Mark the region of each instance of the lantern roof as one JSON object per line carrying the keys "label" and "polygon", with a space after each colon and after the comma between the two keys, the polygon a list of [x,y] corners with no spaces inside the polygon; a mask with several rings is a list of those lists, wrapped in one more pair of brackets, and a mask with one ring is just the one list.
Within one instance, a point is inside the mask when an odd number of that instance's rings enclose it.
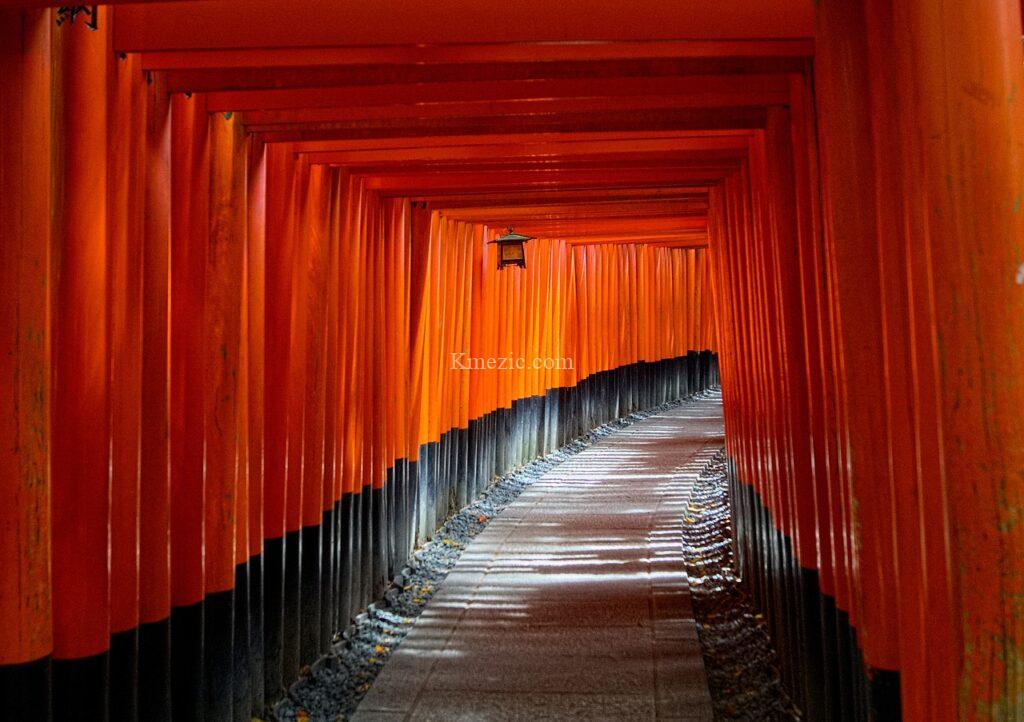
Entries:
{"label": "lantern roof", "polygon": [[532,237],[514,233],[514,229],[508,228],[506,234],[491,241],[493,243],[504,243],[517,242],[522,243],[535,239]]}

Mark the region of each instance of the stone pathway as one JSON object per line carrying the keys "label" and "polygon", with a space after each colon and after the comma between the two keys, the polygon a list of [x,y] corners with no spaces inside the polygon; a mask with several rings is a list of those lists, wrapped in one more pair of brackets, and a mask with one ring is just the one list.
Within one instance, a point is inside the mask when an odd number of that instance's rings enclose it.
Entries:
{"label": "stone pathway", "polygon": [[662,719],[711,720],[711,706],[682,558],[681,521],[693,478],[676,470],[695,457],[710,456],[723,444],[720,399],[716,396],[698,399],[638,423],[594,445],[541,477],[472,542],[404,641],[393,654],[352,719],[359,720],[521,720],[554,719],[621,720]]}

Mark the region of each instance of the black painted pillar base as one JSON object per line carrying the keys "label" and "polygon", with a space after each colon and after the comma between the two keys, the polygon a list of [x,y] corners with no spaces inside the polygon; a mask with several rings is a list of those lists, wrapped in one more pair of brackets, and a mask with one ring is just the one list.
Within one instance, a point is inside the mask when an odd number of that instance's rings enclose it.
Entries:
{"label": "black painted pillar base", "polygon": [[304,526],[300,531],[301,567],[300,615],[299,626],[300,631],[299,654],[299,668],[312,664],[319,656],[320,640],[320,614],[321,556],[321,527],[315,526]]}
{"label": "black painted pillar base", "polygon": [[284,566],[282,644],[282,684],[286,688],[298,677],[300,668],[301,613],[301,534],[299,530],[286,532],[284,539]]}
{"label": "black painted pillar base", "polygon": [[337,629],[334,613],[336,605],[336,564],[335,556],[337,547],[336,532],[336,514],[337,504],[322,512],[320,547],[321,560],[320,609],[319,648],[321,652],[329,647],[333,633]]}
{"label": "black painted pillar base", "polygon": [[353,581],[353,562],[352,551],[353,547],[354,503],[354,494],[347,493],[342,496],[340,504],[340,546],[338,552],[338,628],[343,629],[348,626],[352,617],[353,601],[352,595]]}
{"label": "black painted pillar base", "polygon": [[233,722],[234,672],[234,589],[206,595],[204,602],[204,681],[205,703],[204,722]]}
{"label": "black painted pillar base", "polygon": [[285,537],[265,540],[263,554],[263,624],[262,633],[263,655],[263,706],[260,711],[281,697],[283,690],[283,640],[284,572]]}
{"label": "black painted pillar base", "polygon": [[250,666],[250,628],[249,565],[247,561],[235,566],[235,574],[233,622],[232,657],[232,719],[236,722],[252,722],[252,670]]}
{"label": "black painted pillar base", "polygon": [[248,589],[249,601],[249,649],[250,699],[250,710],[252,718],[262,716],[265,705],[265,690],[264,643],[265,625],[264,602],[264,568],[265,552],[251,557],[249,561]]}
{"label": "black painted pillar base", "polygon": [[139,719],[145,722],[171,722],[171,639],[170,618],[141,625],[139,629],[138,684],[138,711]]}
{"label": "black painted pillar base", "polygon": [[133,629],[113,634],[110,641],[110,658],[109,662],[110,678],[110,719],[128,722],[134,722],[139,719],[137,689],[138,691],[138,671],[139,629]]}
{"label": "black painted pillar base", "polygon": [[69,660],[54,659],[52,664],[53,696],[53,716],[59,722],[105,722],[109,719],[109,653],[105,653],[85,658]]}
{"label": "black painted pillar base", "polygon": [[373,502],[373,514],[371,522],[373,526],[373,537],[375,542],[373,546],[373,575],[371,580],[370,601],[380,598],[390,579],[389,573],[388,546],[391,533],[388,516],[390,490],[385,487],[377,488],[369,487]]}
{"label": "black painted pillar base", "polygon": [[374,548],[375,539],[374,532],[374,500],[371,485],[365,485],[359,494],[360,504],[360,529],[362,538],[360,548],[360,569],[359,580],[360,594],[358,600],[358,609],[364,609],[373,600]]}
{"label": "black painted pillar base", "polygon": [[10,715],[10,720],[33,720],[38,719],[47,722],[52,719],[51,700],[52,668],[50,657],[20,664],[0,665],[0,696],[5,714]]}
{"label": "black painted pillar base", "polygon": [[900,694],[900,678],[898,672],[887,670],[868,668],[867,673],[867,679],[871,719],[877,722],[897,722],[902,719]]}
{"label": "black painted pillar base", "polygon": [[172,710],[174,722],[203,719],[204,707],[204,677],[203,670],[204,618],[203,601],[186,607],[177,607],[172,612],[170,623],[171,631],[172,695]]}

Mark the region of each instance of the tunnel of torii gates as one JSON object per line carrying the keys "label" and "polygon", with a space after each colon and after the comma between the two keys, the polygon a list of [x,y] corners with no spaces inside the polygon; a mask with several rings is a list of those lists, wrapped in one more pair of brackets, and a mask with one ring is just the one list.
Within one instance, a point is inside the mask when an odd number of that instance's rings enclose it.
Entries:
{"label": "tunnel of torii gates", "polygon": [[[1024,713],[1024,184],[1021,10],[1010,0],[628,2],[447,0],[428,4],[211,0],[64,8],[3,0],[0,16],[0,712],[6,719],[229,720],[259,715],[385,585],[413,548],[495,476],[608,420],[721,383],[739,568],[774,637],[785,683],[808,718],[1019,719]],[[510,226],[529,237],[526,268],[498,269],[493,238]],[[570,363],[466,371],[452,358],[569,359]]]}

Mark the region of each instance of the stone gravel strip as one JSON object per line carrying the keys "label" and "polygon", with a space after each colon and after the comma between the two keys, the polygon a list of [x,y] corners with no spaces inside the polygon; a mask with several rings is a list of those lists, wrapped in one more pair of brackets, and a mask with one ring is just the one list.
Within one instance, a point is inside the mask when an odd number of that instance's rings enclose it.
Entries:
{"label": "stone gravel strip", "polygon": [[495,479],[479,498],[449,518],[428,542],[416,551],[385,592],[383,598],[372,604],[339,636],[330,653],[319,659],[288,691],[288,696],[277,705],[273,715],[281,722],[333,722],[347,719],[355,710],[392,652],[398,647],[471,540],[519,496],[521,492],[550,470],[607,436],[696,397],[691,396],[609,422],[553,452]]}
{"label": "stone gravel strip", "polygon": [[800,714],[783,687],[777,665],[777,656],[764,619],[755,609],[740,587],[740,581],[733,569],[731,528],[725,451],[721,450],[706,464],[693,487],[684,523],[684,552],[699,637],[702,645],[706,671],[716,719],[725,720],[781,720],[802,719]]}

